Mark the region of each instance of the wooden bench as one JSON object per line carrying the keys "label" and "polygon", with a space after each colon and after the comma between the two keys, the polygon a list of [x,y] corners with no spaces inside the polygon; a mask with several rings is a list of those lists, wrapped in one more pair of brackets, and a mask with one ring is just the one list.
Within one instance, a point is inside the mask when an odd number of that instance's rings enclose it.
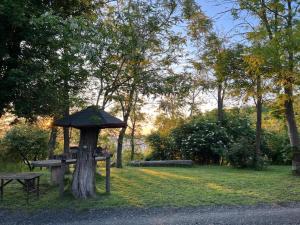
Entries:
{"label": "wooden bench", "polygon": [[18,181],[25,189],[27,193],[27,196],[26,200],[28,204],[29,194],[34,191],[39,199],[39,190],[40,176],[43,174],[37,173],[0,173],[0,177],[1,181],[0,189],[1,201],[3,200],[4,188],[6,185],[10,183],[14,180]]}
{"label": "wooden bench", "polygon": [[[43,167],[50,168],[51,172],[51,182],[54,184],[58,184],[59,186],[59,190],[60,196],[62,196],[64,191],[64,176],[65,168],[67,165],[76,164],[77,160],[78,159],[65,159],[61,160],[57,159],[49,159],[51,160],[32,161],[31,164],[35,167]],[[99,157],[95,157],[95,161],[105,161],[106,163],[106,181],[105,185],[106,193],[110,193],[110,162],[111,156],[109,155],[107,156]]]}

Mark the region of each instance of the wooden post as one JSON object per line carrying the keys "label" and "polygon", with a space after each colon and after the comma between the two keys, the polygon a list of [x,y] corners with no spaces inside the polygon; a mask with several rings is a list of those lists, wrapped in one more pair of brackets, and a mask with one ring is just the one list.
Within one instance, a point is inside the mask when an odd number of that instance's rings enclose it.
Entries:
{"label": "wooden post", "polygon": [[106,193],[110,193],[110,169],[111,165],[109,164],[111,164],[110,160],[110,156],[107,156],[106,159]]}
{"label": "wooden post", "polygon": [[60,197],[63,197],[64,191],[64,177],[66,166],[66,160],[64,156],[61,161],[60,175],[59,186],[59,193]]}

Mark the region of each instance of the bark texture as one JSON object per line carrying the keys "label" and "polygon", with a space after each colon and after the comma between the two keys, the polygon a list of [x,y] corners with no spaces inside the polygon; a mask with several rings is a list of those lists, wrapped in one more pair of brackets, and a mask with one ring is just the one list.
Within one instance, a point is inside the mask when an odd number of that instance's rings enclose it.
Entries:
{"label": "bark texture", "polygon": [[300,161],[299,144],[300,144],[298,131],[296,123],[293,105],[292,96],[292,89],[287,87],[285,89],[285,94],[289,97],[285,100],[284,104],[285,108],[285,114],[287,122],[289,137],[293,152],[292,161],[292,172],[297,175],[300,175]]}
{"label": "bark texture", "polygon": [[122,168],[122,155],[123,141],[125,134],[126,130],[126,126],[125,128],[122,128],[119,134],[117,148],[117,154],[116,167],[118,168]]}
{"label": "bark texture", "polygon": [[223,86],[220,82],[220,84],[218,84],[218,96],[217,100],[218,104],[217,111],[217,116],[218,122],[222,123],[223,122],[224,114],[223,110],[224,104],[224,93]]}
{"label": "bark texture", "polygon": [[52,127],[50,136],[48,144],[48,158],[51,159],[53,158],[54,154],[54,150],[56,146],[57,131],[57,127],[53,126],[55,127]]}
{"label": "bark texture", "polygon": [[73,176],[72,188],[72,192],[75,198],[86,198],[91,197],[95,195],[95,176],[96,162],[94,157],[95,155],[95,150],[97,146],[98,135],[99,133],[99,129],[82,129],[80,133],[80,137],[79,150],[77,157],[77,161],[75,170]]}
{"label": "bark texture", "polygon": [[259,159],[261,155],[261,142],[262,124],[262,101],[261,82],[261,77],[259,74],[257,77],[257,85],[256,90],[257,94],[256,111],[256,136],[255,140],[256,150],[255,159],[255,163],[258,168],[259,164]]}
{"label": "bark texture", "polygon": [[64,152],[65,154],[69,153],[70,138],[69,135],[69,129],[68,127],[64,127],[63,129],[64,143]]}

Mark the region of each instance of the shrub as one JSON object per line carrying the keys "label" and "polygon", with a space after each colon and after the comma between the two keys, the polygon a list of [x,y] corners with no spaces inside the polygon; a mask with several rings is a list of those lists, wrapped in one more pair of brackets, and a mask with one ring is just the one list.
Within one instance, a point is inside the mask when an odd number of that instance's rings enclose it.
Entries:
{"label": "shrub", "polygon": [[6,151],[4,156],[6,160],[10,160],[16,162],[23,161],[28,167],[31,171],[33,169],[30,164],[29,160],[36,160],[45,159],[47,155],[47,148],[48,134],[43,130],[39,128],[34,126],[24,125],[17,125],[7,132],[2,141],[2,145]]}
{"label": "shrub", "polygon": [[255,155],[255,143],[252,138],[246,137],[241,137],[241,138],[231,144],[228,149],[227,153],[227,157],[226,157],[228,161],[232,166],[240,168],[253,167],[254,163]]}
{"label": "shrub", "polygon": [[292,153],[290,144],[289,139],[287,133],[283,132],[281,133],[273,132],[269,132],[265,134],[265,141],[267,146],[267,150],[266,153],[269,159],[271,160],[272,164],[283,165],[291,164],[291,159]]}
{"label": "shrub", "polygon": [[[131,160],[131,149],[127,148],[128,149],[124,149],[122,156],[122,159],[125,164],[128,164]],[[134,158],[134,160],[143,160],[144,158],[144,156],[142,152],[137,149],[135,149]]]}
{"label": "shrub", "polygon": [[146,141],[149,145],[152,150],[147,156],[145,160],[168,160],[177,159],[179,156],[180,158],[179,153],[175,148],[173,140],[171,136],[169,135],[167,136],[159,134],[158,131],[147,136]]}
{"label": "shrub", "polygon": [[230,164],[231,165],[238,168],[251,168],[259,170],[263,169],[267,164],[267,159],[265,156],[264,152],[262,151],[260,156],[256,159],[255,138],[254,140],[251,136],[249,137],[243,136],[235,142],[230,145],[227,152],[227,159]]}
{"label": "shrub", "polygon": [[211,163],[218,163],[223,156],[224,150],[227,146],[230,140],[225,128],[214,122],[204,119],[194,120],[181,126],[180,126],[173,130],[172,135],[175,141],[176,146],[179,148],[180,152],[184,159],[190,159],[197,162],[206,164]]}

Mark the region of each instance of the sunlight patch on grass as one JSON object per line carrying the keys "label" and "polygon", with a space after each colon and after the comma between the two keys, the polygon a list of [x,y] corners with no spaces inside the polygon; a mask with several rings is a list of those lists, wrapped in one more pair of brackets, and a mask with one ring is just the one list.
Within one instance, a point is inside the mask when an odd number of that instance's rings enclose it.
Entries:
{"label": "sunlight patch on grass", "polygon": [[[264,171],[240,170],[227,167],[213,166],[198,166],[190,168],[177,168],[159,167],[146,168],[126,167],[122,169],[112,168],[111,175],[111,194],[105,194],[105,176],[96,175],[96,181],[97,197],[86,200],[78,200],[74,199],[71,193],[71,182],[72,176],[68,175],[66,181],[66,191],[63,199],[59,199],[58,186],[50,186],[50,174],[48,170],[35,170],[43,173],[41,181],[41,195],[39,200],[33,199],[28,206],[26,203],[25,196],[17,183],[9,184],[6,188],[4,194],[4,201],[0,203],[0,207],[15,209],[26,209],[33,210],[45,208],[72,208],[78,210],[93,208],[134,207],[171,206],[179,207],[184,206],[217,205],[221,204],[232,205],[266,203],[274,203],[292,201],[300,201],[300,178],[292,176],[290,171],[290,167],[282,166],[272,166]],[[18,167],[11,167],[7,166],[7,168],[17,171]],[[100,172],[105,175],[103,166]]]}
{"label": "sunlight patch on grass", "polygon": [[181,179],[194,180],[194,178],[193,177],[185,176],[180,175],[166,172],[152,170],[150,169],[140,169],[141,172],[151,175],[159,177],[163,179],[168,179],[172,178],[177,179]]}

